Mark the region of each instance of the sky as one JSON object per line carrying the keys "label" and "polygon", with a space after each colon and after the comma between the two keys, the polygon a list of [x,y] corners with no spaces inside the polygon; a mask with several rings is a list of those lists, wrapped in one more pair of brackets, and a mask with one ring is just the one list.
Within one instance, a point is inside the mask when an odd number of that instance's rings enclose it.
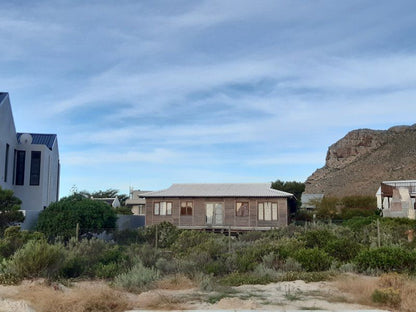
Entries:
{"label": "sky", "polygon": [[387,129],[396,125],[413,125],[416,118],[416,1],[319,0],[257,1],[234,0],[184,1],[91,0],[7,1],[0,0],[2,9],[0,20],[0,91],[9,92],[17,132],[56,133],[58,137],[61,167],[61,196],[69,195],[73,190],[97,191],[114,188],[127,195],[129,188],[160,191],[174,183],[239,183],[305,180],[318,168],[324,166],[328,147],[356,128]]}

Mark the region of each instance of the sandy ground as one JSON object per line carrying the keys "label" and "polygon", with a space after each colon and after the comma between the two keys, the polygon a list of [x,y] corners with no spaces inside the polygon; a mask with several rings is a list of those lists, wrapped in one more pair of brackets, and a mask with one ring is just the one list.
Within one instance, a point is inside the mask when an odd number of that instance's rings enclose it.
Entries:
{"label": "sandy ground", "polygon": [[[306,283],[302,281],[274,283],[266,285],[247,285],[222,289],[218,292],[202,292],[196,288],[176,289],[156,289],[138,294],[126,294],[126,299],[130,301],[132,307],[130,311],[149,310],[267,310],[281,311],[304,310],[349,311],[367,310],[376,311],[375,308],[352,303],[347,295],[340,292],[332,282],[326,282]],[[24,298],[28,288],[23,284],[19,286],[0,286],[0,311],[15,312],[43,312],[34,310],[33,303],[14,299],[18,298]],[[102,285],[102,282],[87,282],[89,287],[93,284]],[[54,290],[62,293],[62,289],[56,289],[55,285],[50,285]],[[83,287],[81,283],[77,283],[72,288]],[[71,288],[65,288],[64,292],[72,292]]]}

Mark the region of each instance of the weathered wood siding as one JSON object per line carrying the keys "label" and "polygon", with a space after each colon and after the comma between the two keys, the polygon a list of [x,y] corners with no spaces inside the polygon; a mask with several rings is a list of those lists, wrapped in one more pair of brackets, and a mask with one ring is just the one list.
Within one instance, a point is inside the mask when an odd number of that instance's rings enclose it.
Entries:
{"label": "weathered wood siding", "polygon": [[[146,198],[146,225],[151,225],[160,223],[166,221],[178,226],[184,227],[188,226],[197,227],[210,227],[206,223],[206,203],[222,203],[224,211],[223,214],[223,226],[228,228],[228,226],[245,228],[266,227],[278,227],[287,226],[288,222],[288,213],[287,198],[229,198],[179,198]],[[278,204],[278,220],[268,221],[262,220],[258,220],[258,202],[270,202]],[[158,215],[154,215],[154,203],[164,201],[172,203],[172,214],[164,216]],[[236,202],[249,202],[249,216],[236,216]],[[192,216],[181,216],[181,202],[190,200],[193,204],[193,211]]]}

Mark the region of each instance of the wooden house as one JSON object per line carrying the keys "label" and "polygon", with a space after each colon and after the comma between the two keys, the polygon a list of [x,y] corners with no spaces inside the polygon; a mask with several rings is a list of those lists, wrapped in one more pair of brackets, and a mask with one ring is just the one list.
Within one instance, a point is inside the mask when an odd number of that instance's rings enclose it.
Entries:
{"label": "wooden house", "polygon": [[173,184],[169,189],[141,194],[146,200],[146,225],[152,225],[167,221],[180,228],[195,229],[218,229],[247,230],[265,230],[288,225],[288,198],[294,196],[289,193],[273,189],[270,183],[241,183],[239,184]]}

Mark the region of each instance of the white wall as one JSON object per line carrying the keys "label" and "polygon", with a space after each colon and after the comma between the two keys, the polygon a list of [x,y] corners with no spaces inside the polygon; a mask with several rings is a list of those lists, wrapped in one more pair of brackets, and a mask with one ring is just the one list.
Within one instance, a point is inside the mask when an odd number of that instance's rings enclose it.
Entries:
{"label": "white wall", "polygon": [[[51,203],[57,201],[59,196],[59,153],[57,140],[55,140],[51,151],[47,146],[42,144],[18,143],[16,133],[9,97],[7,94],[0,104],[0,186],[5,189],[10,189],[14,191],[15,195],[22,200],[21,210],[32,210],[39,211],[46,207]],[[25,160],[24,185],[14,185],[13,176],[14,178],[14,154],[15,150],[22,150],[26,151]],[[31,151],[41,151],[40,181],[39,185],[30,185],[30,178],[31,156]],[[9,151],[7,177],[7,182],[4,182],[5,170],[5,160],[6,144],[9,144]]]}
{"label": "white wall", "polygon": [[[13,185],[12,181],[13,175],[14,151],[16,144],[17,146],[16,132],[12,113],[9,99],[8,94],[5,99],[0,103],[0,186],[5,189],[12,189]],[[6,145],[9,144],[9,152],[7,174],[7,182],[4,182],[5,174]]]}

